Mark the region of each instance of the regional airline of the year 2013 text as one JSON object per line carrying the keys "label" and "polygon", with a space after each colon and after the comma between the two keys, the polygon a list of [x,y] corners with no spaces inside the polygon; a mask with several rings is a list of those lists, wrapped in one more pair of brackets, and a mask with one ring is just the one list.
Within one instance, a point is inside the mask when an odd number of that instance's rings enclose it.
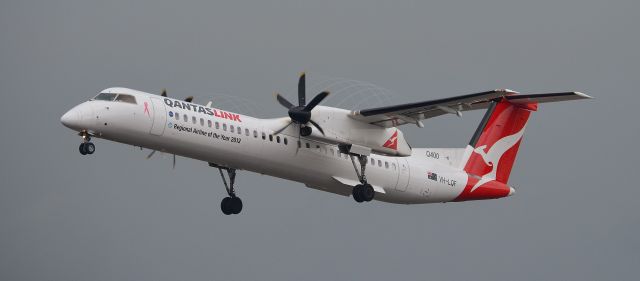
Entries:
{"label": "regional airline of the year 2013 text", "polygon": [[[236,170],[245,170],[299,182],[311,188],[351,197],[358,203],[376,200],[392,203],[413,204],[491,199],[513,195],[515,191],[508,181],[529,116],[542,103],[591,98],[581,92],[566,92],[539,94],[521,94],[505,89],[427,101],[353,111],[318,105],[330,92],[320,92],[310,102],[306,102],[305,73],[298,80],[298,102],[293,104],[279,94],[275,95],[277,101],[288,110],[288,118],[261,119],[213,108],[210,101],[207,105],[192,104],[192,97],[180,100],[167,97],[166,91],[158,95],[125,88],[107,88],[90,100],[76,106],[61,116],[61,123],[77,132],[83,138],[78,150],[85,156],[95,153],[95,145],[90,141],[94,137],[152,149],[150,156],[157,151],[169,153],[177,155],[204,161],[219,171],[228,195],[220,202],[223,214],[239,214],[243,207],[235,188]],[[423,120],[446,114],[454,114],[477,109],[486,109],[485,114],[466,148],[412,148],[398,127],[405,124],[414,124],[423,128]]]}

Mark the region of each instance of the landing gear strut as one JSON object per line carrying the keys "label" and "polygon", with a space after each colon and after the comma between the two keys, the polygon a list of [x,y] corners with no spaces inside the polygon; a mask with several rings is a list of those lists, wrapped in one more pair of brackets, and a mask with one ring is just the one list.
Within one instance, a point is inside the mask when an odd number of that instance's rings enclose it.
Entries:
{"label": "landing gear strut", "polygon": [[[352,195],[355,201],[359,203],[363,202],[367,202],[373,200],[375,196],[375,192],[373,189],[372,185],[368,184],[365,173],[366,166],[368,162],[368,157],[365,155],[360,155],[350,154],[350,157],[357,176],[361,184],[355,186],[352,191]],[[355,159],[357,158],[361,169],[358,169]]]}
{"label": "landing gear strut", "polygon": [[[232,168],[224,167],[211,163],[209,163],[210,166],[218,168],[227,192],[228,196],[224,198],[221,202],[221,210],[225,215],[238,214],[242,211],[243,204],[240,198],[236,196],[234,186],[236,173],[236,169]],[[223,170],[226,171],[229,179],[228,183],[224,175]]]}
{"label": "landing gear strut", "polygon": [[83,141],[80,145],[79,147],[79,151],[82,155],[93,154],[95,151],[95,146],[91,141],[90,143],[91,137],[91,135],[85,131],[83,131],[78,134],[82,137]]}

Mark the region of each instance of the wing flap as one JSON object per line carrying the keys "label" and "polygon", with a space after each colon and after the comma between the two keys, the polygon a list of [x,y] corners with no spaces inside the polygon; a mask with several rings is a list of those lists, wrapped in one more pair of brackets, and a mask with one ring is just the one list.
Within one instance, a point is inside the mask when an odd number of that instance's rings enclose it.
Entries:
{"label": "wing flap", "polygon": [[[344,185],[353,187],[360,184],[361,183],[357,181],[344,178],[340,177],[334,176],[332,178],[337,181]],[[386,193],[383,187],[381,187],[376,185],[372,185],[373,188],[375,192],[382,193]]]}

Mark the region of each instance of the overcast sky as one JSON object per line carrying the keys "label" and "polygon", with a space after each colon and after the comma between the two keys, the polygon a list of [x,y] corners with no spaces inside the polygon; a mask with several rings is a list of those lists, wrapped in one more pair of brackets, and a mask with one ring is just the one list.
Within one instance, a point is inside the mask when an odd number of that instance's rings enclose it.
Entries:
{"label": "overcast sky", "polygon": [[[227,1],[43,1],[1,1],[0,6],[0,165],[0,280],[522,280],[636,280],[640,260],[640,188],[636,181],[640,127],[638,120],[640,63],[639,1],[444,1],[435,4],[422,1]],[[240,171],[237,186],[245,207],[241,215],[224,217],[218,205],[225,194],[219,175],[205,163],[179,157],[176,170],[172,170],[170,156],[158,154],[146,161],[149,151],[96,139],[97,154],[84,158],[76,150],[81,138],[58,122],[64,112],[110,86],[122,86],[149,92],[167,91],[176,98],[195,94],[197,103],[222,94],[257,108],[262,116],[277,117],[287,114],[271,97],[278,90],[293,100],[298,72],[306,69],[313,84],[329,76],[365,81],[387,89],[394,95],[387,103],[404,103],[505,88],[530,93],[576,90],[595,96],[595,100],[546,104],[531,118],[510,182],[519,189],[515,196],[499,200],[410,206],[382,203],[356,204],[353,199],[309,189],[298,183]],[[402,128],[413,147],[462,147],[468,142],[483,112],[470,112],[461,119],[451,115],[426,121],[423,130],[408,125]]]}

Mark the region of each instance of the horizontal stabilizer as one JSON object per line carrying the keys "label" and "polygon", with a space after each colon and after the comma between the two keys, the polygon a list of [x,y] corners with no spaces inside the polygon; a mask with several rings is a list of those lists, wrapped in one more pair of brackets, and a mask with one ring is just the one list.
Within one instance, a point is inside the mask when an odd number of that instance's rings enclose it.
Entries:
{"label": "horizontal stabilizer", "polygon": [[559,93],[552,93],[536,94],[518,95],[504,96],[508,101],[515,104],[526,103],[543,103],[564,101],[584,99],[591,99],[592,97],[580,92],[563,92]]}

